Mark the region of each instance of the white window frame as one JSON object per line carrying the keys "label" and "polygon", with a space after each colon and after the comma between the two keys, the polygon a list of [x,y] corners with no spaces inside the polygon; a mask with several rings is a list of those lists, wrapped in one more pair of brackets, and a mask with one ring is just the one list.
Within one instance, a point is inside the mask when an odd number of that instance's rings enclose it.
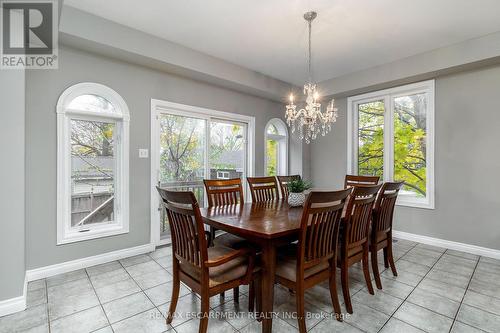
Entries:
{"label": "white window frame", "polygon": [[216,178],[219,179],[230,179],[230,173],[227,171],[217,171],[217,175]]}
{"label": "white window frame", "polygon": [[435,189],[434,166],[435,132],[434,120],[435,114],[435,80],[429,80],[421,82],[350,97],[347,100],[348,107],[347,172],[350,174],[357,174],[358,138],[358,105],[369,102],[382,100],[385,106],[384,125],[384,170],[383,181],[392,181],[394,173],[394,98],[412,94],[425,93],[428,99],[427,104],[428,108],[426,111],[426,147],[427,151],[426,182],[426,198],[417,198],[400,192],[397,203],[398,205],[411,207],[431,209],[435,209]]}
{"label": "white window frame", "polygon": [[[265,127],[264,157],[264,172],[266,176],[270,176],[267,173],[267,139],[275,140],[278,142],[277,153],[277,176],[281,176],[288,175],[288,137],[288,131],[286,123],[282,119],[274,118],[269,120]],[[272,125],[274,125],[280,134],[277,135],[268,133],[268,128]]]}
{"label": "white window frame", "polygon": [[[99,83],[84,82],[69,87],[61,95],[56,106],[57,118],[57,245],[65,244],[104,237],[121,234],[129,233],[129,129],[130,117],[128,108],[122,97],[116,92],[110,88]],[[115,168],[114,179],[115,183],[114,216],[114,222],[83,226],[79,229],[71,228],[71,164],[70,123],[71,119],[110,122],[115,124],[115,136],[117,143],[115,150]],[[101,96],[110,102],[117,112],[100,112],[71,109],[67,107],[77,96],[91,94]]]}
{"label": "white window frame", "polygon": [[[150,213],[151,223],[150,238],[152,243],[158,246],[167,244],[160,237],[160,203],[158,193],[156,187],[158,184],[160,172],[160,157],[159,153],[160,149],[160,115],[165,114],[175,115],[198,118],[206,121],[206,137],[210,138],[210,120],[241,123],[245,125],[247,130],[245,142],[248,154],[245,157],[246,177],[253,177],[255,170],[254,158],[255,154],[255,117],[245,115],[210,109],[155,99],[151,99],[151,208]],[[206,149],[204,158],[205,174],[208,175],[210,171],[208,152],[209,139],[205,141]],[[250,201],[248,186],[244,186],[243,188],[246,201]]]}

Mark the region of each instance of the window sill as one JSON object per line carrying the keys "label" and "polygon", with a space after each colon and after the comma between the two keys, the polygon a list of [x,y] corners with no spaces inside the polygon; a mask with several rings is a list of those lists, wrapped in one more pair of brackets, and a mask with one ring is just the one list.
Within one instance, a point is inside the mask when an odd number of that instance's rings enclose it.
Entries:
{"label": "window sill", "polygon": [[430,202],[429,200],[421,200],[421,201],[414,199],[406,198],[402,198],[400,197],[396,203],[397,206],[401,206],[405,207],[416,208],[433,210],[435,209],[434,202]]}
{"label": "window sill", "polygon": [[68,233],[62,237],[58,237],[57,245],[61,245],[73,243],[83,241],[95,239],[112,236],[129,233],[129,228],[121,225],[115,225],[111,226],[103,227],[92,229],[86,232],[82,232],[74,231]]}

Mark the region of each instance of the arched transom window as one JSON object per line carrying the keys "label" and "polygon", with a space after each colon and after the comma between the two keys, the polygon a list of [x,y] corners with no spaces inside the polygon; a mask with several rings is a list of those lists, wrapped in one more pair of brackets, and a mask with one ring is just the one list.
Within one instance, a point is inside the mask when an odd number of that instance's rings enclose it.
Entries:
{"label": "arched transom window", "polygon": [[280,119],[276,118],[270,120],[267,125],[265,131],[265,171],[267,176],[284,175],[288,175],[288,134],[286,124]]}
{"label": "arched transom window", "polygon": [[129,112],[125,101],[113,90],[103,85],[95,83],[79,83],[65,90],[60,97],[57,105],[58,155],[58,190],[57,243],[61,244],[124,233],[128,232],[129,227],[128,216],[128,152],[129,130]]}

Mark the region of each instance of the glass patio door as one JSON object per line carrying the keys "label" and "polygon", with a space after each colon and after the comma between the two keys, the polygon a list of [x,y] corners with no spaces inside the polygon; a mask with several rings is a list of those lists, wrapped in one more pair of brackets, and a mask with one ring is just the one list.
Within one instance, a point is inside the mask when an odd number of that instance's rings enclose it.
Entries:
{"label": "glass patio door", "polygon": [[[207,130],[206,127],[206,119],[161,113],[159,117],[160,133],[159,155],[160,159],[160,163],[158,179],[158,185],[163,188],[181,191],[193,191],[199,202],[204,202],[203,180],[205,176],[206,162],[206,147],[205,143]],[[170,243],[170,231],[164,209],[160,209],[160,240],[164,243]]]}
{"label": "glass patio door", "polygon": [[[239,122],[192,115],[161,113],[158,118],[159,124],[159,164],[158,185],[163,188],[182,191],[193,191],[200,205],[205,206],[206,202],[203,179],[218,179],[245,178],[247,161],[247,124]],[[170,244],[170,231],[164,209],[160,208],[160,244]]]}
{"label": "glass patio door", "polygon": [[246,174],[246,155],[247,149],[246,144],[247,124],[229,121],[212,119],[210,123],[209,166],[208,179],[228,179],[241,178],[243,181]]}

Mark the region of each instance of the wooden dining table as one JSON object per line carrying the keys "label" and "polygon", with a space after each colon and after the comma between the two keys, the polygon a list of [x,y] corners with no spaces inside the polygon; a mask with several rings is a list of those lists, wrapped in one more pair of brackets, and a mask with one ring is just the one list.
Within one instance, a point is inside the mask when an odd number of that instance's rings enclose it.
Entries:
{"label": "wooden dining table", "polygon": [[301,219],[303,209],[291,207],[283,200],[260,203],[247,203],[240,205],[233,205],[200,209],[205,224],[244,238],[257,245],[261,251],[262,285],[262,294],[266,296],[262,298],[262,333],[271,333],[272,329],[275,275],[276,265],[276,256],[277,248],[298,239]]}

